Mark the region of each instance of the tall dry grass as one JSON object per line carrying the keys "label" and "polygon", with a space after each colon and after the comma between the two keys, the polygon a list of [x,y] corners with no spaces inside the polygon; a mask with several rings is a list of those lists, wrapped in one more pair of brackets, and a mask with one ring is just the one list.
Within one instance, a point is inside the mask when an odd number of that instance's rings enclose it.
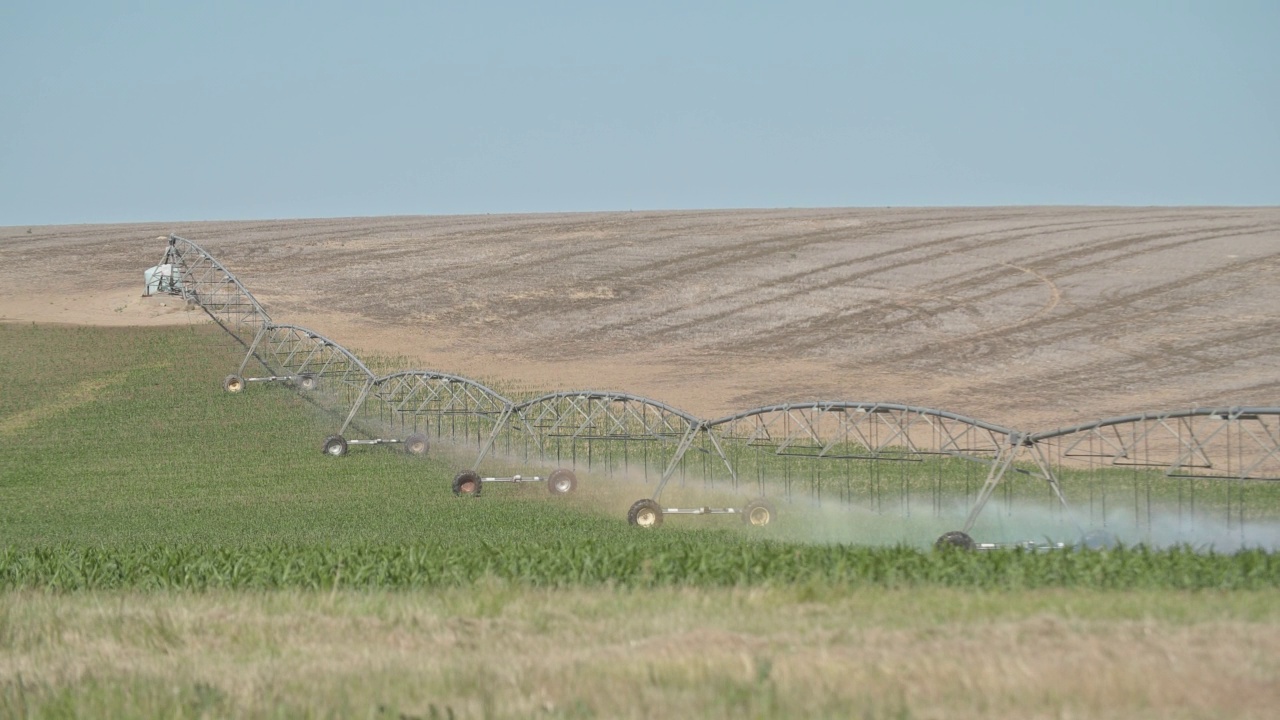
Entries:
{"label": "tall dry grass", "polygon": [[219,717],[878,717],[963,718],[1102,717],[1269,718],[1280,701],[1280,612],[1273,592],[1219,594],[1073,591],[988,593],[942,590],[828,592],[794,589],[624,591],[604,588],[543,591],[493,581],[465,589],[425,592],[7,594],[0,597],[0,713],[12,717],[134,716]]}

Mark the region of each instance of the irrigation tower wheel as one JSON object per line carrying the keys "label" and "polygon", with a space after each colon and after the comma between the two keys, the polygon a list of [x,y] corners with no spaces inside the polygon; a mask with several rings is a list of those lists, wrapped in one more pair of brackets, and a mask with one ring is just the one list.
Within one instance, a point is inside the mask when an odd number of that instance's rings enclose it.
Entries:
{"label": "irrigation tower wheel", "polygon": [[326,455],[337,457],[345,456],[348,451],[348,443],[342,436],[338,435],[327,437],[322,445],[322,452]]}
{"label": "irrigation tower wheel", "polygon": [[317,389],[319,385],[319,378],[312,374],[304,374],[299,377],[299,385],[301,389],[308,391],[313,391]]}
{"label": "irrigation tower wheel", "polygon": [[742,509],[742,518],[743,522],[751,526],[762,527],[768,525],[777,517],[777,510],[770,502],[763,498],[759,498],[751,501]]}
{"label": "irrigation tower wheel", "polygon": [[452,489],[454,494],[458,496],[479,496],[481,492],[482,482],[478,474],[473,471],[468,470],[459,473],[453,480]]}
{"label": "irrigation tower wheel", "polygon": [[413,455],[424,456],[428,453],[429,447],[429,440],[427,435],[422,433],[415,433],[408,436],[404,442],[404,448],[406,452]]}
{"label": "irrigation tower wheel", "polygon": [[655,501],[651,499],[642,499],[634,503],[628,511],[628,521],[631,525],[643,528],[656,528],[662,525],[663,515],[661,506]]}
{"label": "irrigation tower wheel", "polygon": [[229,393],[238,393],[244,390],[246,384],[244,380],[241,376],[234,374],[228,376],[224,379],[223,386],[224,390]]}
{"label": "irrigation tower wheel", "polygon": [[1118,540],[1116,536],[1108,530],[1097,528],[1089,531],[1084,534],[1080,543],[1083,548],[1091,550],[1105,550],[1115,548],[1118,544]]}
{"label": "irrigation tower wheel", "polygon": [[553,495],[564,495],[569,494],[575,491],[577,486],[577,480],[576,475],[572,470],[560,468],[554,471],[548,477],[547,484],[549,492]]}
{"label": "irrigation tower wheel", "polygon": [[969,551],[976,549],[976,543],[971,536],[964,532],[960,531],[951,531],[945,533],[938,538],[935,543],[935,549],[940,550],[952,550],[952,549]]}

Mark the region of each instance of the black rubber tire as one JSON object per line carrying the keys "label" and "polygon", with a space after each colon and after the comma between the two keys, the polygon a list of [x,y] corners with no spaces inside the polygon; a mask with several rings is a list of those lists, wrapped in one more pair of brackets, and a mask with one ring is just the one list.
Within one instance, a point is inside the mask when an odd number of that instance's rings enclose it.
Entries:
{"label": "black rubber tire", "polygon": [[304,374],[298,377],[298,386],[302,389],[308,391],[313,391],[319,388],[319,379],[317,376],[310,374]]}
{"label": "black rubber tire", "polygon": [[322,452],[326,455],[336,457],[341,457],[346,455],[348,451],[348,443],[342,436],[338,435],[327,437],[322,445]]}
{"label": "black rubber tire", "polygon": [[663,519],[662,507],[655,501],[651,499],[643,499],[633,503],[628,512],[628,521],[630,525],[645,528],[656,528],[661,526]]}
{"label": "black rubber tire", "polygon": [[224,380],[223,385],[223,389],[229,393],[240,393],[245,389],[246,383],[242,377],[235,374],[227,376]]}
{"label": "black rubber tire", "polygon": [[577,487],[577,479],[576,475],[572,470],[561,468],[553,471],[548,477],[547,482],[548,491],[553,495],[565,495],[573,493]]}
{"label": "black rubber tire", "polygon": [[777,511],[773,504],[762,497],[749,502],[742,510],[741,516],[744,523],[751,526],[760,527],[767,526],[777,518]]}
{"label": "black rubber tire", "polygon": [[412,455],[423,456],[428,454],[430,444],[428,436],[422,433],[413,433],[406,438],[403,444],[405,452]]}
{"label": "black rubber tire", "polygon": [[452,485],[453,493],[458,496],[470,496],[475,497],[480,495],[483,484],[479,475],[473,471],[468,470],[459,473],[454,479]]}
{"label": "black rubber tire", "polygon": [[966,533],[961,531],[951,531],[945,533],[938,538],[935,543],[935,549],[940,550],[958,550],[971,551],[976,549],[976,543],[972,537]]}
{"label": "black rubber tire", "polygon": [[1106,550],[1115,548],[1119,544],[1118,540],[1114,534],[1107,530],[1098,528],[1086,532],[1081,539],[1080,544],[1081,547],[1088,550]]}

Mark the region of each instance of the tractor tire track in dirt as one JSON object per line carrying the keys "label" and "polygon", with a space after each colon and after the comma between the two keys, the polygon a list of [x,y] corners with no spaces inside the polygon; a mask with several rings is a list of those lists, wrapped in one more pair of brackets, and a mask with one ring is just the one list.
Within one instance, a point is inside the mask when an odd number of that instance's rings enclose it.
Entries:
{"label": "tractor tire track in dirt", "polygon": [[0,320],[105,324],[187,324],[194,318],[174,305],[140,299],[141,272],[164,253],[160,235],[180,234],[206,247],[254,292],[276,320],[314,328],[348,347],[415,358],[424,366],[546,390],[589,387],[645,394],[707,417],[767,402],[822,399],[883,400],[944,408],[1019,428],[1055,425],[1141,409],[1280,401],[1280,369],[1272,344],[1280,322],[1280,213],[1276,208],[913,208],[689,211],[231,221],[0,228]]}

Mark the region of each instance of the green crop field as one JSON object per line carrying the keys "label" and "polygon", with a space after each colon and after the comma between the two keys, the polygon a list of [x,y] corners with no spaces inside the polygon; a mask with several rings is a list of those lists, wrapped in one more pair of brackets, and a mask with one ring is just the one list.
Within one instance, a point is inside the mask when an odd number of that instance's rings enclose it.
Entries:
{"label": "green crop field", "polygon": [[[578,495],[552,498],[541,484],[487,487],[480,498],[457,498],[449,491],[457,460],[411,457],[391,447],[356,448],[344,458],[325,457],[318,447],[342,420],[284,385],[255,384],[242,394],[223,393],[220,379],[239,364],[242,352],[222,330],[198,323],[169,329],[114,329],[0,324],[0,693],[0,715],[44,717],[87,715],[525,716],[782,715],[932,716],[939,707],[972,712],[961,674],[937,680],[946,692],[914,701],[906,693],[917,686],[891,679],[849,688],[797,645],[812,628],[824,628],[818,646],[832,648],[830,667],[875,674],[843,653],[877,631],[864,618],[839,631],[850,602],[871,597],[879,609],[855,611],[891,624],[895,606],[910,608],[886,647],[923,642],[939,627],[949,640],[935,649],[953,652],[973,640],[963,627],[1020,627],[1043,616],[1000,609],[1025,604],[1051,616],[1088,617],[1078,636],[1100,642],[1115,628],[1148,621],[1185,633],[1204,626],[1245,643],[1246,669],[1230,671],[1239,684],[1278,668],[1264,650],[1278,641],[1280,556],[1259,549],[1231,553],[1135,547],[1101,551],[939,553],[920,546],[845,544],[841,533],[813,531],[831,518],[802,503],[785,506],[778,526],[750,529],[733,517],[671,519],[657,532],[628,527],[624,510],[653,486],[584,473]],[[1110,697],[1028,696],[1005,688],[985,706],[995,716],[1103,707]],[[412,684],[372,658],[385,650],[400,658],[424,623],[459,665],[407,662]],[[325,627],[360,650],[345,667],[338,657],[302,662],[288,648],[325,644]],[[1163,701],[1116,689],[1116,707],[1161,715]],[[507,627],[522,677],[496,672]],[[584,683],[556,683],[533,669],[545,656]],[[620,650],[655,633],[667,644],[635,652]],[[65,659],[81,652],[101,660],[101,667]],[[543,635],[585,654],[538,645]],[[999,673],[969,686],[1004,687]],[[787,617],[775,627],[755,624],[761,615]],[[563,607],[590,614],[591,622],[567,618]],[[887,528],[900,520],[889,512],[873,521]],[[609,626],[631,627],[638,637],[621,638]],[[368,639],[352,629],[363,622],[373,628]],[[709,647],[706,662],[696,659],[699,642]],[[738,608],[716,620],[714,607]]]}

